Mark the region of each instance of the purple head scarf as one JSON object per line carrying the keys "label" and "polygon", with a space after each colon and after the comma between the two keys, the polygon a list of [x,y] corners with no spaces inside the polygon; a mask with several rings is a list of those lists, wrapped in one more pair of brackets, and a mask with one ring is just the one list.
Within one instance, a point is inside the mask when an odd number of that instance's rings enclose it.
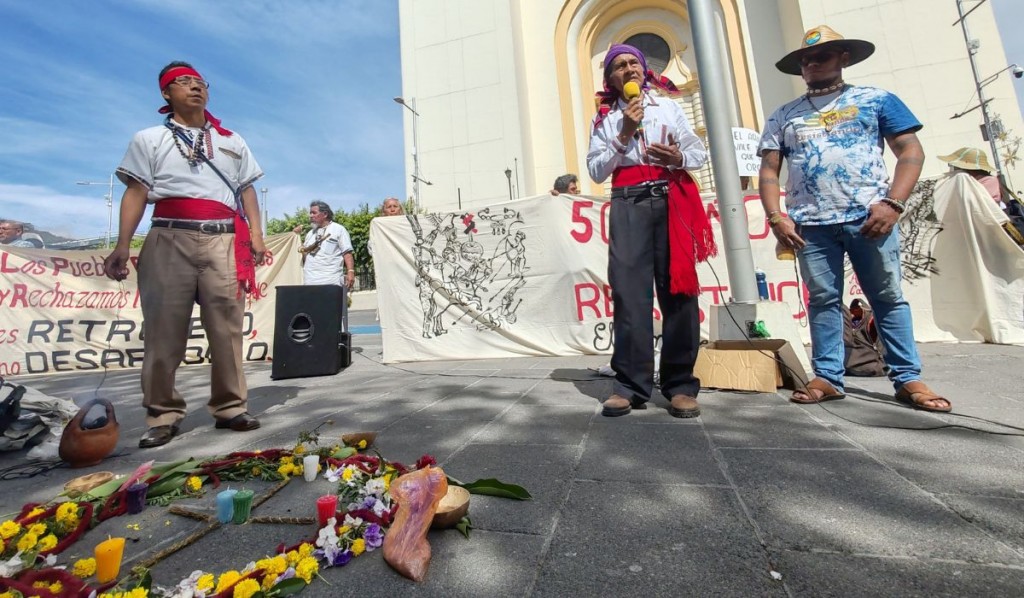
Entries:
{"label": "purple head scarf", "polygon": [[[648,69],[645,57],[640,50],[630,45],[624,44],[613,44],[607,52],[604,61],[604,79],[605,87],[608,88],[607,81],[611,64],[615,58],[623,54],[629,54],[635,56],[640,62],[644,73],[648,73]],[[643,87],[648,87],[645,80]]]}

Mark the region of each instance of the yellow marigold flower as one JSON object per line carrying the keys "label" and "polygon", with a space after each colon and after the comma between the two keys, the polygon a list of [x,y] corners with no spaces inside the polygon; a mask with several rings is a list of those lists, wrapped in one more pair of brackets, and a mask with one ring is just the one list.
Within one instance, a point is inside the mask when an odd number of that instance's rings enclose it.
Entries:
{"label": "yellow marigold flower", "polygon": [[302,465],[294,465],[293,468],[294,474],[295,476],[299,476],[303,475],[304,470],[304,466]]}
{"label": "yellow marigold flower", "polygon": [[390,476],[386,476],[382,478],[383,480],[385,492],[389,490],[391,481],[391,477]]}
{"label": "yellow marigold flower", "polygon": [[306,584],[311,583],[313,575],[315,575],[318,571],[319,565],[315,558],[311,557],[306,557],[299,562],[296,566],[296,576],[304,580]]}
{"label": "yellow marigold flower", "polygon": [[299,547],[298,551],[300,558],[304,558],[310,556],[313,551],[313,544],[303,542]]}
{"label": "yellow marigold flower", "polygon": [[238,571],[231,570],[221,574],[214,593],[220,593],[239,580],[242,577]]}
{"label": "yellow marigold flower", "polygon": [[147,598],[149,594],[147,589],[141,587],[137,587],[129,592],[124,593],[124,598]]}
{"label": "yellow marigold flower", "polygon": [[214,575],[211,573],[207,573],[200,576],[197,581],[197,589],[205,593],[207,593],[214,588]]}
{"label": "yellow marigold flower", "polygon": [[31,525],[28,529],[27,533],[33,535],[40,536],[46,533],[47,529],[46,525],[42,523],[36,523]]}
{"label": "yellow marigold flower", "polygon": [[0,598],[15,598],[15,595],[10,591],[6,591],[2,593],[0,593]]}
{"label": "yellow marigold flower", "polygon": [[286,557],[287,563],[290,565],[295,565],[300,561],[300,557],[297,551],[294,550],[287,552]]}
{"label": "yellow marigold flower", "polygon": [[291,464],[294,462],[293,457],[288,456],[284,456],[280,458],[280,463],[283,464]]}
{"label": "yellow marigold flower", "polygon": [[351,481],[354,476],[354,469],[351,467],[347,467],[342,471],[342,476],[343,480],[347,481]]}
{"label": "yellow marigold flower", "polygon": [[249,578],[242,581],[233,587],[233,598],[251,598],[253,595],[261,590],[260,584],[254,579]]}
{"label": "yellow marigold flower", "polygon": [[59,506],[56,512],[56,518],[59,520],[74,516],[77,520],[79,507],[77,503],[73,502],[65,502]]}
{"label": "yellow marigold flower", "polygon": [[362,449],[366,448],[367,444],[366,440],[365,439],[361,439],[358,444],[358,448]]}
{"label": "yellow marigold flower", "polygon": [[285,477],[289,477],[294,472],[295,466],[290,463],[285,463],[287,464],[283,464],[277,469],[278,473]]}
{"label": "yellow marigold flower", "polygon": [[0,538],[7,540],[20,533],[22,528],[20,524],[11,520],[7,520],[0,524]]}
{"label": "yellow marigold flower", "polygon": [[56,596],[60,596],[63,589],[62,583],[58,581],[50,585],[49,588],[50,592]]}
{"label": "yellow marigold flower", "polygon": [[364,539],[360,538],[353,542],[350,548],[354,556],[358,556],[365,552],[365,543]]}
{"label": "yellow marigold flower", "polygon": [[265,575],[262,581],[261,588],[264,592],[269,591],[270,589],[275,583],[279,575],[273,574],[269,574]]}
{"label": "yellow marigold flower", "polygon": [[351,530],[351,526],[347,525],[343,525],[339,530],[339,535],[343,535],[347,533]]}
{"label": "yellow marigold flower", "polygon": [[187,487],[190,492],[197,492],[201,489],[202,485],[202,480],[197,476],[191,476],[186,480]]}
{"label": "yellow marigold flower", "polygon": [[37,588],[49,588],[49,582],[43,581],[37,581],[32,584],[32,587]]}
{"label": "yellow marigold flower", "polygon": [[53,533],[47,535],[40,539],[38,546],[40,551],[45,551],[50,550],[55,547],[58,543],[58,539]]}
{"label": "yellow marigold flower", "polygon": [[72,572],[75,576],[83,579],[92,576],[96,570],[96,562],[94,558],[86,558],[78,560],[74,563]]}
{"label": "yellow marigold flower", "polygon": [[25,534],[19,539],[17,543],[17,547],[19,551],[26,552],[33,549],[36,545],[38,541],[38,536],[31,534]]}
{"label": "yellow marigold flower", "polygon": [[252,476],[260,476],[262,472],[261,468],[259,467],[253,467],[251,473]]}
{"label": "yellow marigold flower", "polygon": [[297,444],[293,450],[293,454],[297,456],[299,456],[303,455],[306,451],[306,449],[304,445],[300,444]]}
{"label": "yellow marigold flower", "polygon": [[45,512],[45,509],[41,507],[35,507],[27,514],[26,518],[32,518],[37,516]]}

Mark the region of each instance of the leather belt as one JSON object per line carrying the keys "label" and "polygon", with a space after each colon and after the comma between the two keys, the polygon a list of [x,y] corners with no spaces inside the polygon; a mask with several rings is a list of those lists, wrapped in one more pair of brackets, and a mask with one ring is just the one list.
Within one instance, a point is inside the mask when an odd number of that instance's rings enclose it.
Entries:
{"label": "leather belt", "polygon": [[164,228],[190,230],[197,231],[206,234],[218,234],[235,233],[235,228],[233,223],[221,223],[201,221],[173,220],[155,220],[151,222],[151,228]]}
{"label": "leather belt", "polygon": [[655,198],[666,197],[668,194],[668,185],[667,181],[660,180],[642,183],[642,184],[612,188],[611,199],[616,199],[630,201],[635,201],[648,198]]}

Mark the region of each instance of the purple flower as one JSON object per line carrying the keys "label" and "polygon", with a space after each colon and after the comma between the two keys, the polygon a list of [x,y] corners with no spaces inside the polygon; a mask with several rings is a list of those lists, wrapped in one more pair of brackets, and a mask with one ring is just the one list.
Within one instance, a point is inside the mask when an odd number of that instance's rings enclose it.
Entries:
{"label": "purple flower", "polygon": [[377,498],[374,496],[367,496],[362,503],[361,508],[373,510],[377,502]]}
{"label": "purple flower", "polygon": [[332,565],[335,566],[343,566],[347,564],[353,557],[351,550],[346,550],[337,554],[334,559]]}
{"label": "purple flower", "polygon": [[383,542],[384,533],[381,527],[377,524],[370,523],[367,527],[364,534],[364,540],[367,551],[371,551],[381,546]]}

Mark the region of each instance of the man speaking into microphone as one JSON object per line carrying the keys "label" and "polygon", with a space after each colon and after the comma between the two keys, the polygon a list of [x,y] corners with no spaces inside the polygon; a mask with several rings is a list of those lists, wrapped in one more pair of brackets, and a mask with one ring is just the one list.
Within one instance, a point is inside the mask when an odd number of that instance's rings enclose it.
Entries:
{"label": "man speaking into microphone", "polygon": [[610,46],[604,61],[604,89],[593,127],[587,160],[590,177],[599,184],[612,176],[609,246],[609,275],[614,305],[614,345],[611,365],[616,374],[613,394],[603,403],[603,416],[620,416],[645,407],[652,395],[654,366],[652,286],[656,292],[663,319],[662,350],[660,364],[661,393],[670,401],[668,412],[675,417],[696,417],[701,413],[696,399],[701,384],[693,374],[700,338],[698,297],[700,288],[695,265],[718,253],[698,189],[686,170],[700,168],[707,160],[706,148],[694,132],[682,109],[668,97],[656,97],[648,93],[652,85],[670,94],[678,91],[671,82],[648,71],[644,55],[635,47],[619,44]]}

